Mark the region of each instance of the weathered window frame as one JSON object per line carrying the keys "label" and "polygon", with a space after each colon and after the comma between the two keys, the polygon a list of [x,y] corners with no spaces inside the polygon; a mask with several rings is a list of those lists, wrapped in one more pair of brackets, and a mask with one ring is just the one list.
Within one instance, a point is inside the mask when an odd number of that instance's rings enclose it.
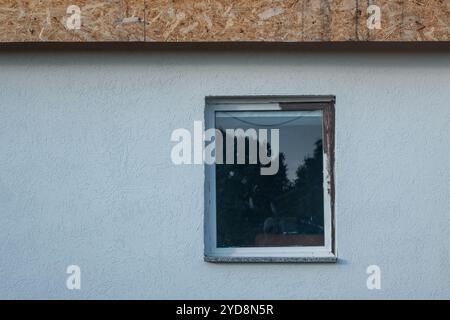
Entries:
{"label": "weathered window frame", "polygon": [[257,96],[231,97],[221,96],[219,97],[207,97],[205,103],[205,129],[215,128],[215,111],[259,111],[263,110],[284,111],[321,110],[323,114],[323,140],[324,184],[325,246],[321,247],[287,247],[217,248],[216,234],[215,189],[215,165],[205,165],[205,204],[204,227],[204,260],[208,262],[337,262],[335,227],[335,181],[334,157],[335,135],[335,96]]}

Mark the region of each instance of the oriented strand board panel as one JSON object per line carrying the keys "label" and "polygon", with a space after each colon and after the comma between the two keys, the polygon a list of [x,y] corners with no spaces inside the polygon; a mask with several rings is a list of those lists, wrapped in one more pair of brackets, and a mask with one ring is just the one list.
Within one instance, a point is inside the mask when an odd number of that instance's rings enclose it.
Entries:
{"label": "oriented strand board panel", "polygon": [[[111,0],[107,1],[89,0],[0,0],[0,41],[5,42],[59,41],[77,42],[90,41],[144,41],[144,0]],[[80,28],[71,30],[67,26],[68,20],[75,11],[68,11],[68,7],[74,5],[80,9]]]}
{"label": "oriented strand board panel", "polygon": [[[310,41],[352,41],[356,40],[369,41],[449,41],[450,0],[146,0],[146,41],[293,41],[297,42]],[[367,11],[370,5],[377,5],[381,10],[381,29],[368,29],[367,22],[372,13]]]}
{"label": "oriented strand board panel", "polygon": [[297,42],[310,41],[355,40],[354,19],[356,0],[339,0],[335,1],[323,0],[146,0],[146,41],[293,41]]}
{"label": "oriented strand board panel", "polygon": [[330,26],[330,40],[335,41],[350,41],[357,40],[357,36],[358,32],[357,27],[357,13],[358,5],[357,1],[353,0],[337,0],[331,1],[330,14],[331,19],[329,20]]}
{"label": "oriented strand board panel", "polygon": [[[0,42],[65,41],[69,42],[134,41],[163,42],[217,42],[238,41],[294,42],[337,41],[449,41],[450,0],[102,0],[0,0]],[[71,15],[66,11],[71,4],[80,7],[81,25],[79,29],[69,30],[66,24]],[[368,28],[367,21],[372,15],[367,9],[372,5],[377,5],[381,10],[381,29]]]}
{"label": "oriented strand board panel", "polygon": [[272,0],[146,0],[146,41],[270,41],[276,39],[280,41],[297,41],[302,39],[302,23],[301,19],[303,1],[293,0],[276,1]]}
{"label": "oriented strand board panel", "polygon": [[[358,3],[362,16],[359,20],[358,39],[362,40],[377,41],[449,41],[450,9],[450,0],[360,0]],[[370,29],[366,27],[367,15],[367,8],[371,5],[378,5],[381,9],[381,29]]]}
{"label": "oriented strand board panel", "polygon": [[421,40],[436,40],[448,38],[450,14],[450,0],[415,0],[406,3],[404,8],[403,19],[402,39],[408,41]]}

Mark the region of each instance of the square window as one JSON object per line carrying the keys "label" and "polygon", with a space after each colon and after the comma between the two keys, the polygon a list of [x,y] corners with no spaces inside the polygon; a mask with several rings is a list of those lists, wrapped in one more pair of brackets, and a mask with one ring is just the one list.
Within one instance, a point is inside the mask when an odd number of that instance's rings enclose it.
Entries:
{"label": "square window", "polygon": [[214,262],[336,262],[334,219],[334,96],[271,97],[210,97],[206,99],[206,129],[205,158],[209,158],[205,173],[205,261]]}

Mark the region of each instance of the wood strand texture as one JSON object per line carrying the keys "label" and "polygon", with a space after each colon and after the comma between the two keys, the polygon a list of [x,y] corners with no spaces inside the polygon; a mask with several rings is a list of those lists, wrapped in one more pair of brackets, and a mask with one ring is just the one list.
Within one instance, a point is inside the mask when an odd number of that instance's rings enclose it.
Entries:
{"label": "wood strand texture", "polygon": [[[339,41],[449,41],[450,0],[105,0],[0,0],[0,42],[106,42],[110,41],[187,42],[297,42]],[[70,28],[69,23],[73,17],[73,11],[67,10],[71,6],[77,6],[80,11],[79,17],[80,23],[79,28]],[[380,30],[369,26],[367,21],[374,21],[373,11],[369,10],[375,5],[380,9]]]}

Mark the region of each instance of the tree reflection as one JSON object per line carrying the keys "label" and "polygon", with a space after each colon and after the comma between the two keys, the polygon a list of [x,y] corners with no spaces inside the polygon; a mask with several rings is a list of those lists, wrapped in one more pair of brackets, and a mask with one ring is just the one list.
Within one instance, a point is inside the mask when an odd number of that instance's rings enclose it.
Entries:
{"label": "tree reflection", "polygon": [[[320,139],[315,142],[313,154],[305,158],[303,162],[297,167],[295,180],[290,181],[287,176],[287,167],[284,153],[280,153],[278,174],[265,176],[260,174],[261,164],[252,165],[248,164],[230,164],[216,165],[217,247],[249,247],[268,242],[274,246],[283,245],[305,245],[297,242],[302,242],[306,235],[312,235],[312,244],[323,242],[324,211],[323,204],[323,171],[322,140]],[[248,163],[248,138],[246,138],[246,163]],[[268,149],[270,155],[271,149],[269,143]]]}

